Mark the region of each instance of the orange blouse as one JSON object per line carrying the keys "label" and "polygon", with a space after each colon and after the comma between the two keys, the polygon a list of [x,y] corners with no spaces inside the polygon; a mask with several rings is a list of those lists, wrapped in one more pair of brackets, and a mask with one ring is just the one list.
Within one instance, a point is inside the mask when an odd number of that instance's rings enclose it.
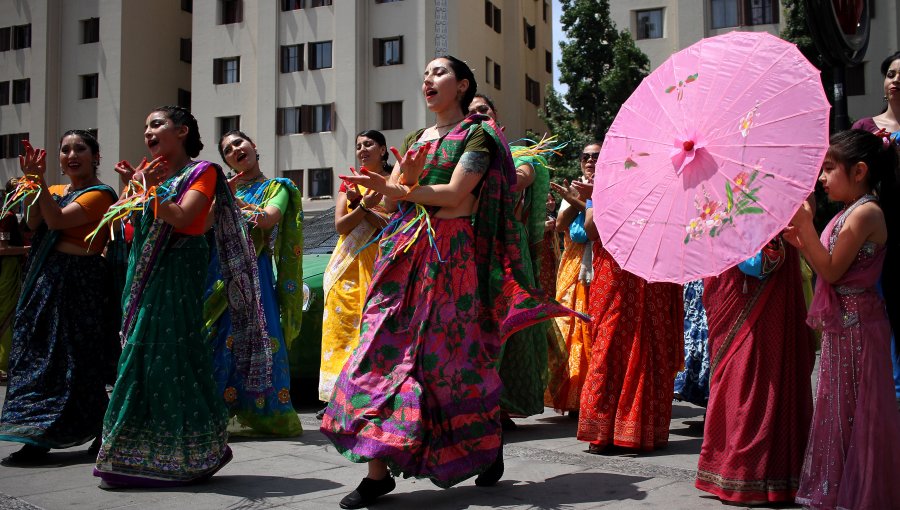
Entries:
{"label": "orange blouse", "polygon": [[[106,245],[108,238],[108,230],[104,228],[99,232],[92,242],[88,243],[85,239],[97,226],[104,215],[115,200],[112,194],[98,190],[86,192],[74,200],[86,213],[89,219],[88,223],[60,231],[60,240],[83,248],[88,252],[92,247],[95,249]],[[61,196],[66,195],[66,185],[55,185],[49,187],[50,194]]]}
{"label": "orange blouse", "polygon": [[207,215],[211,207],[217,181],[217,174],[213,166],[209,166],[200,174],[193,184],[189,187],[188,191],[193,190],[199,191],[205,195],[208,200],[206,206],[192,221],[189,225],[183,228],[174,230],[174,232],[187,235],[199,235],[204,233],[205,229]]}

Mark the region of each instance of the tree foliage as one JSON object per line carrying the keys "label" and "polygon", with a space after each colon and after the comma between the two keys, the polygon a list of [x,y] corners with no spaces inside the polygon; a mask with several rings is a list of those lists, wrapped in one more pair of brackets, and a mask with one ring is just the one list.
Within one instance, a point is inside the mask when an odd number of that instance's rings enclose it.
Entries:
{"label": "tree foliage", "polygon": [[608,0],[561,0],[561,21],[567,40],[559,43],[563,54],[559,65],[560,81],[569,87],[564,96],[548,89],[543,118],[552,132],[570,143],[564,152],[565,161],[552,161],[558,171],[553,176],[568,178],[580,176],[577,156],[588,141],[602,141],[621,105],[649,72],[649,59],[635,44],[630,32],[618,30],[610,17]]}

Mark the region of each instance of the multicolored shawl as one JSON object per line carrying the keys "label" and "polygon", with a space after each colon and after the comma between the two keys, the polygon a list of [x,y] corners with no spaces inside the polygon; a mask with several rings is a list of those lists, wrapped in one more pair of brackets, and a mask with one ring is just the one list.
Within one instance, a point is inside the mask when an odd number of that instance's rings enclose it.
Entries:
{"label": "multicolored shawl", "polygon": [[[293,182],[284,178],[273,178],[252,185],[238,192],[239,198],[250,205],[263,206],[283,188],[289,195],[289,200],[278,226],[267,231],[259,228],[250,228],[249,232],[257,257],[268,247],[274,258],[277,281],[276,292],[280,310],[280,320],[286,348],[290,349],[293,341],[299,337],[301,329],[303,300],[302,283],[303,223],[302,194]],[[227,306],[224,283],[220,280],[214,284],[212,292],[204,305],[204,320],[207,331],[213,332],[212,327],[222,314]]]}
{"label": "multicolored shawl", "polygon": [[[42,223],[32,238],[32,245],[26,263],[26,276],[19,296],[18,305],[21,306],[23,302],[30,294],[44,262],[53,249],[61,234],[61,230],[52,230],[46,227],[46,223]],[[107,185],[101,184],[72,192],[62,197],[54,197],[60,208],[63,208],[82,195],[92,191],[104,191],[110,193],[115,200],[117,196],[115,190]]]}
{"label": "multicolored shawl", "polygon": [[[245,378],[245,387],[252,391],[262,391],[271,386],[272,355],[260,296],[258,270],[254,248],[241,213],[237,208],[223,172],[218,165],[205,161],[194,161],[160,186],[174,193],[175,201],[180,202],[190,187],[207,167],[217,173],[215,216],[215,236],[233,329],[233,351],[237,369]],[[156,218],[149,212],[137,214],[134,225],[146,233],[144,245],[132,247],[140,252],[135,258],[131,288],[123,296],[124,318],[120,338],[124,344],[134,327],[143,292],[172,237],[173,226]]]}
{"label": "multicolored shawl", "polygon": [[[529,249],[528,240],[520,235],[521,229],[516,227],[514,195],[510,189],[516,180],[515,168],[504,134],[491,119],[484,115],[472,114],[431,147],[424,173],[419,180],[419,185],[447,184],[465,149],[466,142],[475,130],[482,129],[494,142],[497,152],[483,178],[478,209],[474,214],[475,252],[478,274],[480,299],[491,309],[502,339],[528,326],[556,316],[573,315],[589,320],[588,318],[561,305],[538,289],[523,283],[533,280],[525,274],[522,256]],[[418,147],[422,142],[416,142],[412,147]],[[429,208],[430,213],[438,208]]]}

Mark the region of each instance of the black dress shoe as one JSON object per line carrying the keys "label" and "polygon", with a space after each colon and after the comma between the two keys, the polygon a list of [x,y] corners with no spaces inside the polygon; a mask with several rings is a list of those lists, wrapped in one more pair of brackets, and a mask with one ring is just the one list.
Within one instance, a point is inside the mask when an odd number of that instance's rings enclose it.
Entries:
{"label": "black dress shoe", "polygon": [[518,426],[510,417],[506,416],[500,419],[502,430],[506,432],[516,430]]}
{"label": "black dress shoe", "polygon": [[98,455],[101,445],[101,437],[97,436],[90,445],[87,450],[87,454],[95,457]]}
{"label": "black dress shoe", "polygon": [[327,405],[326,407],[318,411],[315,415],[316,418],[320,420],[322,420],[327,410]]}
{"label": "black dress shoe", "polygon": [[375,480],[368,478],[364,478],[356,489],[341,500],[339,504],[342,509],[356,509],[365,507],[370,505],[379,497],[389,493],[395,489],[396,483],[390,474],[383,479],[379,480]]}
{"label": "black dress shoe", "polygon": [[25,444],[22,448],[3,459],[1,463],[8,466],[25,465],[29,465],[39,463],[45,460],[45,458],[50,449],[50,448],[36,446],[29,444]]}
{"label": "black dress shoe", "polygon": [[476,477],[475,484],[482,487],[487,487],[495,485],[501,478],[504,472],[503,448],[501,444],[496,460],[492,463],[488,469]]}

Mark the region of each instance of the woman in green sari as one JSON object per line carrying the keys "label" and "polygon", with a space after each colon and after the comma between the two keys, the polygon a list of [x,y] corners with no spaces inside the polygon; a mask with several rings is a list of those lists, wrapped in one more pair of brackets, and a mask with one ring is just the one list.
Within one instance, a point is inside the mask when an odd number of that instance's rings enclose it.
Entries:
{"label": "woman in green sari", "polygon": [[209,250],[204,233],[208,227],[208,213],[215,196],[215,238],[232,321],[232,337],[237,369],[244,375],[244,388],[262,392],[271,385],[271,350],[259,295],[256,256],[244,222],[219,166],[203,161],[193,161],[202,148],[196,120],[185,108],[168,106],[153,110],[146,120],[145,141],[153,160],[134,169],[124,161],[116,169],[128,179],[145,180],[148,188],[158,186],[155,199],[132,219],[135,229],[123,302],[124,314],[121,335],[124,344],[115,386],[103,424],[103,439],[94,474],[102,479],[101,488],[173,486],[205,480],[231,460],[232,454],[227,444],[227,411],[214,379],[212,346],[203,335],[203,293]]}

